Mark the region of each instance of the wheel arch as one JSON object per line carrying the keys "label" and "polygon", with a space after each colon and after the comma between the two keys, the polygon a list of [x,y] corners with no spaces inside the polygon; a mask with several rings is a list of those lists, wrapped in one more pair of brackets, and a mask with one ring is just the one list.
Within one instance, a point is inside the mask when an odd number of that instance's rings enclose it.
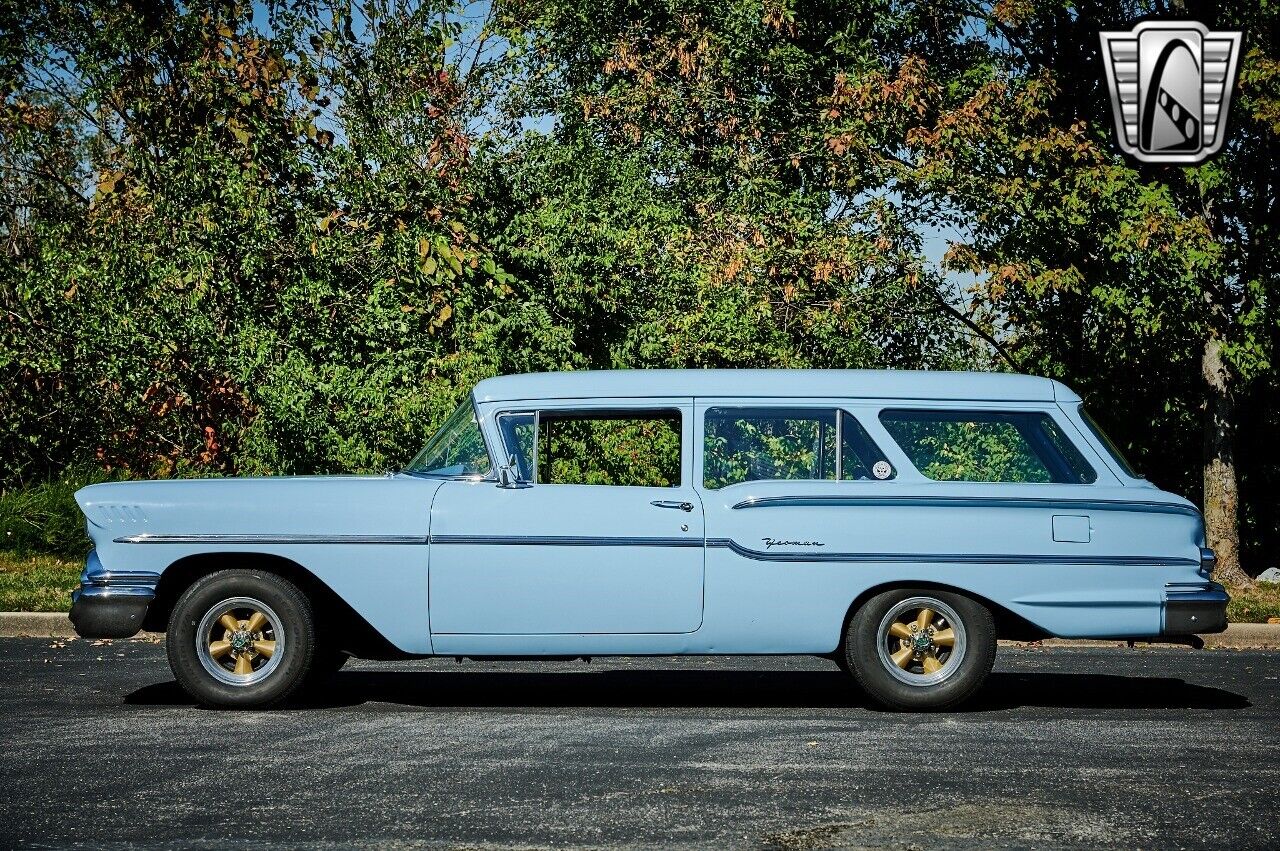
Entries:
{"label": "wheel arch", "polygon": [[858,610],[870,599],[886,591],[908,588],[949,592],[970,598],[984,606],[992,613],[998,639],[1022,641],[1035,641],[1051,637],[1046,631],[999,603],[983,595],[962,587],[934,581],[892,580],[869,587],[859,594],[849,606],[842,622],[836,653],[842,653],[851,620]]}
{"label": "wheel arch", "polygon": [[293,583],[310,600],[317,625],[326,625],[329,638],[342,637],[336,643],[338,649],[366,658],[399,658],[407,655],[397,649],[363,617],[318,577],[300,563],[276,554],[248,551],[193,554],[176,560],[163,571],[143,624],[143,630],[165,632],[174,608],[183,593],[202,577],[227,569],[257,570],[272,574]]}

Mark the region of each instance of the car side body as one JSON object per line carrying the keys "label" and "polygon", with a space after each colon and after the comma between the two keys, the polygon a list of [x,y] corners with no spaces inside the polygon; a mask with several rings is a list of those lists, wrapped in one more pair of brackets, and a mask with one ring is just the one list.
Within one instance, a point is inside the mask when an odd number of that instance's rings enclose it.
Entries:
{"label": "car side body", "polygon": [[[332,619],[318,623],[345,652],[364,656],[580,656],[698,654],[839,654],[858,607],[890,588],[930,589],[969,598],[990,611],[1000,637],[1169,639],[1225,629],[1226,592],[1213,581],[1201,514],[1192,503],[1135,476],[1085,417],[1077,394],[1050,379],[1008,374],[837,370],[640,370],[507,376],[479,382],[468,402],[487,457],[463,467],[372,476],[292,477],[105,483],[77,493],[94,545],[71,616],[83,636],[122,638],[143,628],[164,630],[182,592],[205,573],[235,566],[277,574],[303,590]],[[592,466],[595,445],[626,458],[656,457],[650,481],[630,482],[626,470]],[[1019,481],[969,481],[1004,468]]]}

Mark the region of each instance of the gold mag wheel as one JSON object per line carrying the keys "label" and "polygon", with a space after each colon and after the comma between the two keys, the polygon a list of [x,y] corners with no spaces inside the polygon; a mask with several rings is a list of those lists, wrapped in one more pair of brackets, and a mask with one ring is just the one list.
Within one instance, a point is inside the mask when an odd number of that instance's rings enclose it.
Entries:
{"label": "gold mag wheel", "polygon": [[263,680],[278,667],[284,648],[283,624],[274,611],[262,601],[247,597],[234,597],[220,602],[206,612],[196,633],[197,651],[204,669],[217,680],[231,686],[247,686]]}
{"label": "gold mag wheel", "polygon": [[921,596],[903,600],[891,607],[882,620],[877,634],[878,655],[886,669],[897,679],[910,685],[921,686],[935,685],[950,677],[958,667],[965,654],[966,636],[964,626],[955,610],[937,598]]}

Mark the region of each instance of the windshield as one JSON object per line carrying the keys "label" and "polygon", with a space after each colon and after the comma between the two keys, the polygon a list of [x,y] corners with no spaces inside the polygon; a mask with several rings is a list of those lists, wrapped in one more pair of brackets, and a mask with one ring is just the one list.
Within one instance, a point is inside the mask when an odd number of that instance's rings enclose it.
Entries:
{"label": "windshield", "polygon": [[476,421],[474,409],[469,398],[459,406],[406,469],[411,473],[447,477],[486,477],[490,472],[490,461],[482,435]]}

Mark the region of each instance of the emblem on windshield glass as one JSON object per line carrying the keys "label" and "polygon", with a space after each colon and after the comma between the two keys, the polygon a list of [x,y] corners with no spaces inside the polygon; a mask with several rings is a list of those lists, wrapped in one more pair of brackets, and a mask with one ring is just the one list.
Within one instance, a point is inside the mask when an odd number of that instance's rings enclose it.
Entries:
{"label": "emblem on windshield glass", "polygon": [[1191,164],[1201,162],[1221,149],[1224,142],[1226,121],[1240,54],[1242,32],[1211,32],[1198,22],[1182,21],[1171,22],[1149,21],[1138,24],[1132,31],[1104,31],[1099,34],[1119,147],[1137,159],[1149,163]]}

